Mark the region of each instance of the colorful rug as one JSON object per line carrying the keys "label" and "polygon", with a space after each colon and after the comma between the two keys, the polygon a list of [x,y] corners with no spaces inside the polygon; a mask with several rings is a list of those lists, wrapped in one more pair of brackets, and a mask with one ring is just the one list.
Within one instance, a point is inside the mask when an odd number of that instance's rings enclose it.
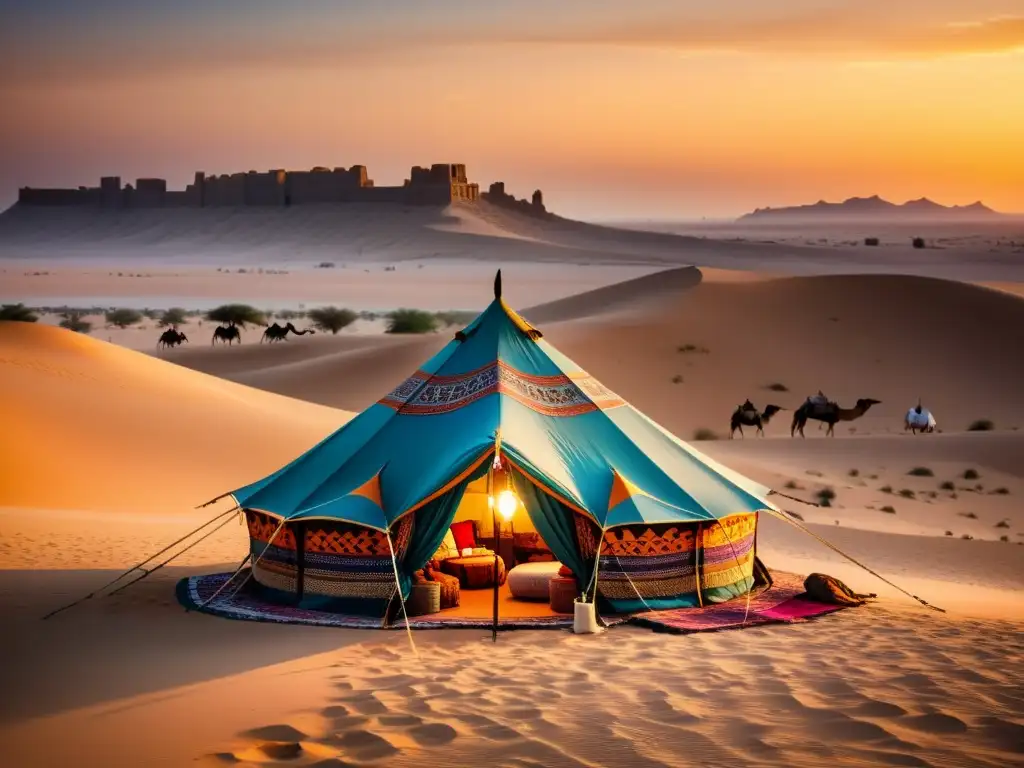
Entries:
{"label": "colorful rug", "polygon": [[[393,629],[405,629],[405,622],[400,618],[385,628],[382,618],[346,615],[268,602],[245,588],[234,594],[235,589],[248,572],[244,570],[231,585],[226,586],[212,603],[204,606],[203,602],[211,598],[231,575],[227,573],[188,577],[179,581],[176,588],[177,598],[184,608],[232,619],[278,623],[354,628]],[[413,629],[447,629],[460,628],[489,629],[492,625],[492,618],[473,618],[434,614],[421,617],[410,617],[409,624]],[[573,626],[573,616],[539,616],[541,617],[499,618],[499,629],[567,629]]]}
{"label": "colorful rug", "polygon": [[[779,622],[794,622],[839,610],[844,606],[824,604],[801,598],[803,587],[801,576],[773,571],[774,584],[771,588],[752,596],[750,600],[740,599],[699,609],[693,608],[646,612],[629,616],[602,616],[603,623],[609,627],[628,622],[665,632],[682,633],[732,628]],[[405,623],[400,619],[386,628],[381,618],[333,613],[268,602],[244,587],[236,593],[235,589],[248,573],[244,571],[221,591],[214,602],[203,606],[224,584],[231,574],[223,573],[189,577],[181,580],[176,587],[178,601],[187,609],[232,619],[275,623],[369,629],[404,629]],[[434,615],[410,618],[409,623],[413,629],[492,628],[492,619]],[[499,618],[499,629],[570,629],[573,625],[572,615],[514,618]]]}
{"label": "colorful rug", "polygon": [[846,606],[821,603],[806,598],[803,583],[803,577],[785,572],[770,571],[774,582],[771,587],[751,596],[749,600],[742,598],[697,609],[692,608],[645,612],[632,615],[629,622],[658,631],[673,633],[685,633],[745,627],[773,623],[792,623],[840,610]]}

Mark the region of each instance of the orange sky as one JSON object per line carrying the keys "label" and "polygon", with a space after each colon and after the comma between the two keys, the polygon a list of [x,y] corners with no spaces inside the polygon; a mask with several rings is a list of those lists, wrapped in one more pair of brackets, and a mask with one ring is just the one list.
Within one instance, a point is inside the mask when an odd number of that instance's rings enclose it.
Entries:
{"label": "orange sky", "polygon": [[[732,216],[750,209],[877,193],[896,202],[925,195],[947,204],[983,201],[998,209],[1024,212],[1024,93],[1024,2],[784,0],[780,2],[660,3],[565,2],[553,11],[533,0],[482,7],[446,0],[430,7],[389,0],[344,12],[342,4],[311,4],[285,15],[278,4],[252,2],[236,15],[187,2],[165,9],[99,1],[90,16],[70,2],[42,0],[36,14],[0,1],[0,92],[6,111],[0,126],[0,203],[13,202],[17,186],[94,186],[99,175],[162,176],[181,188],[194,172],[366,164],[378,184],[400,183],[413,163],[463,162],[482,185],[501,178],[520,197],[540,186],[553,210],[586,218]],[[67,24],[57,28],[37,15],[67,13]]]}

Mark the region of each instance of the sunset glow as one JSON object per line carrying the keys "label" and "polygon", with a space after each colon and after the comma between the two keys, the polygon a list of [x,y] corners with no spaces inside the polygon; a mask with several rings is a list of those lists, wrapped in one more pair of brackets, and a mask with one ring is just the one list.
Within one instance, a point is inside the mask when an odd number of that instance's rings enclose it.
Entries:
{"label": "sunset glow", "polygon": [[1024,78],[1024,16],[1019,2],[1004,0],[878,2],[718,2],[561,2],[311,3],[300,6],[255,2],[145,4],[122,2],[73,3],[49,0],[28,5],[0,2],[0,94],[6,109],[0,129],[0,204],[13,203],[17,187],[94,185],[100,175],[161,176],[180,189],[195,172],[365,164],[378,184],[398,184],[414,163],[463,162],[481,185],[501,178],[519,196],[540,187],[553,210],[587,218],[733,216],[758,206],[794,204],[878,193],[897,202],[925,195],[948,205],[982,200],[1000,211],[1024,211]]}

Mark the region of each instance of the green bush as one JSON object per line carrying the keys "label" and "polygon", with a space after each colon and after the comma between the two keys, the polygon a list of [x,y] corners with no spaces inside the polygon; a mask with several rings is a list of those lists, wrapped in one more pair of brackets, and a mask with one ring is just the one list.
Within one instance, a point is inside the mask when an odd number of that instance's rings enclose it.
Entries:
{"label": "green bush", "polygon": [[827,487],[819,490],[816,495],[818,499],[818,504],[822,507],[831,507],[836,497],[836,492],[831,488]]}
{"label": "green bush", "polygon": [[158,321],[158,327],[164,328],[167,327],[175,327],[186,323],[188,318],[186,310],[178,307],[173,307],[164,311],[161,315]]}
{"label": "green bush", "polygon": [[706,428],[699,428],[694,432],[693,439],[696,441],[701,441],[718,440],[718,435],[713,430]]}
{"label": "green bush", "polygon": [[980,478],[980,474],[974,469],[966,469],[962,475],[962,478],[966,480],[975,480]]}
{"label": "green bush", "polygon": [[59,324],[60,327],[76,332],[87,334],[91,331],[92,325],[90,322],[83,320],[79,314],[73,313],[67,313],[62,316],[63,318]]}
{"label": "green bush", "polygon": [[308,317],[316,328],[336,334],[359,318],[357,313],[349,309],[330,306],[317,308],[308,311]]}
{"label": "green bush", "polygon": [[38,316],[29,308],[20,303],[16,304],[8,304],[0,307],[0,321],[7,321],[26,322],[33,323],[38,321]]}
{"label": "green bush", "polygon": [[930,468],[924,467],[916,467],[912,469],[906,474],[911,476],[922,477],[930,477],[935,476],[933,472]]}
{"label": "green bush", "polygon": [[402,308],[388,314],[388,324],[385,332],[392,334],[418,334],[436,332],[438,325],[437,315],[422,310]]}
{"label": "green bush", "polygon": [[206,318],[212,322],[245,328],[248,324],[257,325],[264,325],[266,321],[263,313],[250,305],[240,304],[226,304],[213,309],[206,313]]}
{"label": "green bush", "polygon": [[973,421],[968,427],[968,431],[992,431],[994,428],[994,424],[991,420],[985,419]]}
{"label": "green bush", "polygon": [[895,514],[896,512],[895,508],[890,505],[886,505],[881,507],[881,511],[886,513]]}
{"label": "green bush", "polygon": [[143,318],[143,314],[136,310],[128,308],[119,308],[110,310],[105,313],[105,319],[108,324],[116,326],[123,329],[140,322]]}

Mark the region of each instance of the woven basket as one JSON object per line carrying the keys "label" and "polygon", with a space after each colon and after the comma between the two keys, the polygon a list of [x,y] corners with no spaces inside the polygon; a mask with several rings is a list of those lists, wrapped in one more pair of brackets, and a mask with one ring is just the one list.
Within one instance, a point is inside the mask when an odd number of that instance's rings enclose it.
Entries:
{"label": "woven basket", "polygon": [[549,582],[549,604],[552,611],[559,613],[574,614],[574,602],[577,596],[577,586],[575,578],[554,576]]}
{"label": "woven basket", "polygon": [[410,616],[426,615],[440,612],[440,584],[436,582],[427,582],[425,583],[414,583],[411,588],[410,594],[406,604],[406,610]]}

